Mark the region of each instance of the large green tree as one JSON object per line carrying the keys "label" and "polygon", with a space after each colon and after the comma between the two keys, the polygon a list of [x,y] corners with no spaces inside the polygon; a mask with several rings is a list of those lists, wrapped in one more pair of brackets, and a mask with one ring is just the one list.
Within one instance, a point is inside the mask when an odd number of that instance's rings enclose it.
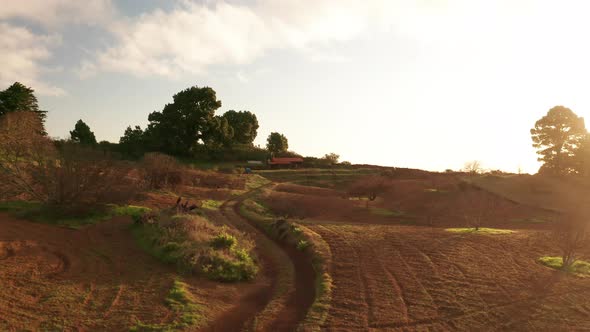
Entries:
{"label": "large green tree", "polygon": [[[42,124],[44,124],[47,112],[39,109],[38,102],[33,89],[26,86],[18,82],[16,82],[6,89],[7,90],[0,91],[0,116],[10,112],[21,111],[25,111],[34,112],[39,118]],[[43,132],[45,135],[44,129]]]}
{"label": "large green tree", "polygon": [[148,116],[149,123],[146,133],[149,140],[156,150],[175,155],[189,155],[194,147],[201,142],[209,141],[212,134],[211,128],[216,126],[214,115],[215,111],[221,107],[221,101],[217,100],[215,91],[209,87],[201,87],[194,86],[179,92],[173,96],[173,103],[165,105],[161,112],[154,111]]}
{"label": "large green tree", "polygon": [[267,150],[273,154],[274,155],[288,150],[288,142],[287,138],[283,135],[277,132],[271,132],[267,139]]}
{"label": "large green tree", "polygon": [[127,127],[122,137],[120,137],[119,143],[119,147],[122,153],[130,157],[137,158],[141,157],[146,150],[149,149],[144,132],[141,127],[136,125],[133,129],[130,125]]}
{"label": "large green tree", "polygon": [[555,106],[549,110],[547,114],[536,122],[534,128],[531,129],[531,133],[533,144],[540,156],[538,160],[544,163],[539,172],[561,175],[576,172],[576,155],[587,133],[583,118],[576,115],[571,109],[561,106]]}
{"label": "large green tree", "polygon": [[233,142],[234,135],[234,131],[233,127],[229,124],[227,119],[221,116],[215,116],[211,122],[208,129],[203,138],[204,142],[208,149],[218,149],[222,147],[230,147],[234,141]]}
{"label": "large green tree", "polygon": [[85,122],[80,119],[75,124],[74,130],[70,131],[71,141],[87,145],[96,145],[97,141],[95,135],[90,129],[90,128]]}
{"label": "large green tree", "polygon": [[232,127],[234,132],[233,141],[239,144],[246,144],[251,145],[256,137],[259,126],[257,118],[255,114],[248,111],[239,111],[229,110],[221,116],[227,120],[228,124]]}

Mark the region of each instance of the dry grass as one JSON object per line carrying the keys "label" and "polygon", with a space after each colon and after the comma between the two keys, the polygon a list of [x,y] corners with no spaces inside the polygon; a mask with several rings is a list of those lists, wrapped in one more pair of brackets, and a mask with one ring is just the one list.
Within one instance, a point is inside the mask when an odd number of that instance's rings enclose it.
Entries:
{"label": "dry grass", "polygon": [[[161,212],[156,218],[156,223],[136,225],[133,230],[136,239],[141,247],[163,262],[176,265],[181,272],[201,274],[213,280],[226,281],[237,281],[252,280],[258,271],[258,267],[251,256],[254,244],[245,234],[226,226],[215,225],[203,217],[194,215],[168,215]],[[230,247],[220,247],[216,240],[220,237],[230,237],[235,240]]]}

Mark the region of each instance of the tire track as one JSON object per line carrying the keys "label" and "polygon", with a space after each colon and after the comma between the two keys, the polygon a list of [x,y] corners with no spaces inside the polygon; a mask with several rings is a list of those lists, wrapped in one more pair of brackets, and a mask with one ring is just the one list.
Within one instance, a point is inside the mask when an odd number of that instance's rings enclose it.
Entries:
{"label": "tire track", "polygon": [[333,288],[332,303],[325,325],[330,326],[344,322],[350,327],[368,329],[369,325],[369,318],[371,311],[368,300],[367,287],[366,282],[363,278],[361,270],[361,262],[358,253],[352,244],[348,241],[339,233],[322,225],[312,226],[318,234],[323,237],[330,246],[333,256],[333,264],[332,268],[334,281]]}

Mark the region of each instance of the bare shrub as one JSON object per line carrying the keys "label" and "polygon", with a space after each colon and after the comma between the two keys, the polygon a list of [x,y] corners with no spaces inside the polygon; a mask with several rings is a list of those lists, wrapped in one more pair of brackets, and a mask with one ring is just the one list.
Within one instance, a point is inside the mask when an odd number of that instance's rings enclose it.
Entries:
{"label": "bare shrub", "polygon": [[367,208],[369,205],[369,201],[373,201],[379,196],[385,193],[390,190],[391,185],[389,180],[385,177],[381,176],[367,176],[369,177],[364,177],[356,181],[349,187],[348,191],[348,195],[354,197],[363,197],[368,199],[366,206]]}
{"label": "bare shrub", "polygon": [[480,161],[476,160],[474,160],[472,161],[466,162],[464,166],[463,171],[473,174],[478,174],[483,173],[484,170],[482,166]]}
{"label": "bare shrub", "polygon": [[28,198],[43,201],[47,201],[47,196],[37,184],[33,175],[33,170],[45,168],[54,163],[57,152],[50,139],[42,135],[43,129],[42,122],[34,112],[11,112],[0,117],[0,180],[2,180],[1,195],[5,198],[24,194]]}
{"label": "bare shrub", "polygon": [[498,198],[482,189],[468,184],[461,181],[462,185],[460,188],[461,194],[459,205],[460,212],[463,216],[467,227],[473,227],[476,231],[490,221],[492,214],[495,212],[498,205]]}
{"label": "bare shrub", "polygon": [[137,194],[140,189],[136,183],[127,176],[131,170],[131,165],[113,160],[114,159],[100,151],[74,143],[65,143],[59,149],[54,163],[50,163],[45,167],[32,167],[32,176],[42,187],[48,199],[48,203],[65,206],[98,205],[108,203],[118,203],[127,201]]}
{"label": "bare shrub", "polygon": [[26,199],[33,199],[47,204],[58,205],[65,209],[87,207],[107,203],[116,203],[127,200],[137,193],[137,187],[127,175],[131,169],[128,165],[116,162],[102,152],[67,141],[56,148],[52,141],[39,133],[40,123],[37,116],[26,112],[8,113],[0,119],[0,173],[6,190],[12,195],[24,195]]}
{"label": "bare shrub", "polygon": [[305,198],[298,195],[290,195],[292,196],[272,194],[266,197],[264,201],[267,206],[272,212],[275,215],[286,219],[290,218],[294,218],[303,219],[310,216],[310,214],[307,208],[308,208],[310,204],[305,204]]}
{"label": "bare shrub", "polygon": [[145,178],[147,180],[149,188],[154,189],[171,188],[173,189],[182,183],[183,177],[183,172],[182,168],[175,158],[161,153],[147,153],[143,158],[141,163]]}
{"label": "bare shrub", "polygon": [[554,224],[553,235],[561,252],[562,260],[562,269],[567,270],[572,266],[578,257],[580,250],[590,245],[590,235],[585,216],[577,211],[566,213],[559,221]]}

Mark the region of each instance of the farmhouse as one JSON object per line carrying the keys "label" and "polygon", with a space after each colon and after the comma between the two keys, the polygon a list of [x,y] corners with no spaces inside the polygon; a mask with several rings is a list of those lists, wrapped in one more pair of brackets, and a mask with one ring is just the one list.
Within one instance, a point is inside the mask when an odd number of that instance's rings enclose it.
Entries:
{"label": "farmhouse", "polygon": [[268,165],[272,168],[296,168],[303,163],[303,158],[298,157],[280,158],[273,157],[272,159],[268,161]]}

